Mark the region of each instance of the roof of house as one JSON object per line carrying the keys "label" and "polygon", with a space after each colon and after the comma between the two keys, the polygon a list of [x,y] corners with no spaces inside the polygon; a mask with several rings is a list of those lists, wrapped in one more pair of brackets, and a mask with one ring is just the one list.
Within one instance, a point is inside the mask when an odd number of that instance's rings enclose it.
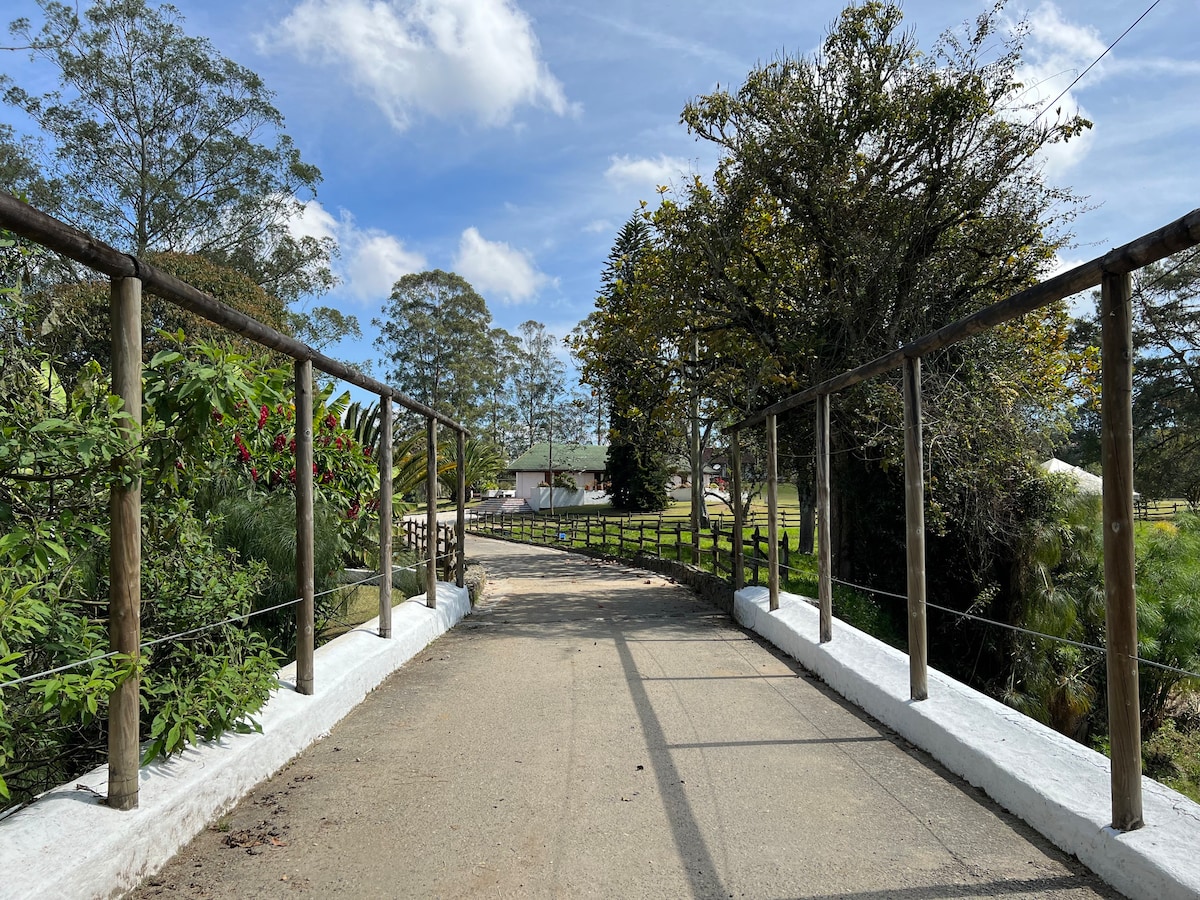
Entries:
{"label": "roof of house", "polygon": [[1101,478],[1081,468],[1069,464],[1056,458],[1052,458],[1041,463],[1041,468],[1048,472],[1056,474],[1065,474],[1075,482],[1079,493],[1099,495],[1103,493],[1103,482]]}
{"label": "roof of house", "polygon": [[551,446],[548,442],[537,443],[509,465],[509,470],[515,472],[582,472],[591,471],[600,472],[606,470],[608,447],[603,445],[585,445],[566,443],[553,445],[553,468],[549,467]]}

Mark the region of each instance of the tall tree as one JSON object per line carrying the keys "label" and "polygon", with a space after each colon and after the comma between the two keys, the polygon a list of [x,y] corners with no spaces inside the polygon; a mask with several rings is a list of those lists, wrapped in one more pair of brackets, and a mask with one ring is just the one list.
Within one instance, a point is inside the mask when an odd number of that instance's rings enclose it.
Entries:
{"label": "tall tree", "polygon": [[24,110],[39,127],[53,148],[52,175],[61,185],[59,214],[102,239],[140,255],[152,250],[200,254],[244,272],[270,292],[288,302],[305,293],[319,293],[331,284],[328,262],[332,243],[292,236],[287,225],[301,210],[301,200],[312,196],[321,174],[304,160],[283,130],[283,121],[259,75],[219,54],[206,39],[187,36],[174,6],[152,6],[145,0],[95,0],[80,18],[75,7],[51,0],[39,0],[45,19],[39,32],[24,18],[11,23],[11,32],[27,43],[34,57],[57,69],[60,89],[38,96],[0,76],[5,101]]}
{"label": "tall tree", "polygon": [[517,404],[514,380],[518,371],[521,347],[519,339],[503,328],[493,328],[489,334],[491,352],[482,371],[482,403],[480,423],[488,435],[492,444],[500,449],[505,458],[514,458],[516,446],[523,444],[520,409]]}
{"label": "tall tree", "polygon": [[664,508],[667,498],[668,458],[680,435],[678,413],[681,401],[679,348],[672,333],[681,326],[679,315],[668,294],[658,290],[653,282],[662,259],[655,254],[652,230],[641,214],[632,216],[619,231],[602,275],[602,285],[594,313],[572,334],[571,346],[583,365],[584,380],[600,389],[609,406],[609,469],[615,506],[622,509],[647,510]]}
{"label": "tall tree", "polygon": [[559,344],[540,321],[528,320],[519,326],[519,344],[516,369],[513,378],[516,399],[520,412],[522,426],[524,430],[522,452],[539,441],[549,439],[550,416],[564,389],[565,366],[556,354]]}
{"label": "tall tree", "polygon": [[1172,259],[1143,268],[1135,276],[1134,293],[1136,358],[1134,389],[1134,412],[1135,482],[1144,494],[1159,497],[1184,497],[1194,504],[1200,504],[1200,258],[1194,250],[1181,259]]}
{"label": "tall tree", "polygon": [[483,298],[459,275],[438,270],[402,276],[395,284],[390,297],[383,307],[383,317],[372,320],[381,333],[373,344],[382,355],[382,365],[386,376],[397,388],[423,403],[450,415],[471,428],[479,421],[484,374],[488,369],[491,315]]}
{"label": "tall tree", "polygon": [[[1136,356],[1134,368],[1134,423],[1135,485],[1144,496],[1158,498],[1183,498],[1200,505],[1200,255],[1194,250],[1143,268],[1133,274],[1134,344]],[[1061,450],[1061,457],[1078,465],[1101,465],[1099,409],[1092,403],[1083,405],[1071,442]],[[1099,296],[1097,292],[1093,312],[1075,321],[1072,337],[1077,353],[1093,349],[1100,343]]]}
{"label": "tall tree", "polygon": [[[726,381],[744,366],[744,382],[762,384],[768,401],[857,365],[1034,282],[1061,240],[1054,232],[1073,209],[1070,195],[1043,183],[1038,153],[1049,144],[1071,138],[1089,124],[1078,117],[1033,117],[1017,80],[1021,36],[1003,39],[1000,7],[984,14],[966,34],[945,34],[930,54],[921,51],[893,4],[870,2],[845,8],[816,55],[782,58],[752,71],[738,91],[718,91],[688,104],[682,117],[691,130],[724,153],[714,179],[691,184],[682,203],[664,205],[655,221],[674,260],[675,293],[695,304],[686,326],[703,336],[707,355],[728,358]],[[1015,496],[1028,476],[1035,438],[1061,421],[1055,409],[1066,397],[1060,379],[1046,379],[1066,338],[1060,310],[1044,322],[1026,323],[1041,339],[1045,354],[1031,353],[1019,327],[925,359],[926,398],[933,420],[948,430],[929,452],[936,479],[929,523],[963,542],[951,551],[974,562],[970,577],[986,580],[1019,516]],[[843,576],[868,577],[891,587],[902,574],[902,496],[896,474],[900,453],[898,384],[885,378],[840,397],[834,408],[835,560]]]}

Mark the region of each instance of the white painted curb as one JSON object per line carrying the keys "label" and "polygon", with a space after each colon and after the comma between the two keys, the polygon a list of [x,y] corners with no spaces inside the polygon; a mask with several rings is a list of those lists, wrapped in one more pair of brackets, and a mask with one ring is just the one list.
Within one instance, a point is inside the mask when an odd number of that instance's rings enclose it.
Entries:
{"label": "white painted curb", "polygon": [[295,663],[279,671],[283,689],[276,691],[256,717],[263,733],[228,735],[142,769],[138,809],[118,813],[99,802],[107,787],[107,766],[99,767],[71,784],[56,788],[29,807],[0,822],[0,898],[107,898],[120,895],[160,868],[200,830],[333,727],[390,674],[471,612],[467,589],[438,582],[436,610],[426,607],[424,594],[393,607],[392,640],[379,639],[375,619],[315,650],[315,695],[304,696],[294,692]]}
{"label": "white painted curb", "polygon": [[909,700],[909,668],[907,655],[836,619],[831,643],[819,644],[819,611],[803,598],[782,593],[778,611],[770,612],[767,588],[753,587],[736,592],[734,613],[736,620],[794,658],[843,696],[909,740],[1038,830],[1064,851],[1073,854],[1108,883],[1135,900],[1194,900],[1200,896],[1200,805],[1147,777],[1142,780],[1145,828],[1122,834],[1111,829],[1110,766],[1106,757],[935,670],[929,669],[929,699],[917,703]]}

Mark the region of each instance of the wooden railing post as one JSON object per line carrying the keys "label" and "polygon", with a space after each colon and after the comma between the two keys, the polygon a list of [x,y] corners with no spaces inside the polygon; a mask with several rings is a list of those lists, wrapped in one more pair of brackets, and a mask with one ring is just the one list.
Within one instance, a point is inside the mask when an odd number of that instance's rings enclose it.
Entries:
{"label": "wooden railing post", "polygon": [[457,481],[458,501],[456,513],[456,542],[457,546],[456,573],[456,585],[461,588],[465,586],[465,538],[466,532],[465,521],[466,486],[465,433],[461,429],[457,433],[457,452],[458,456],[457,475]]}
{"label": "wooden railing post", "polygon": [[921,362],[919,357],[909,357],[904,360],[903,378],[905,449],[905,487],[907,534],[906,544],[907,556],[908,629],[910,668],[910,696],[914,701],[928,698],[924,506],[921,388]]}
{"label": "wooden railing post", "polygon": [[816,446],[815,450],[817,491],[817,543],[819,624],[820,642],[829,642],[832,638],[832,587],[830,505],[830,477],[829,456],[830,434],[830,394],[820,394],[816,399]]}
{"label": "wooden railing post", "polygon": [[771,415],[766,418],[767,456],[768,526],[768,574],[769,608],[776,611],[779,607],[778,485],[777,444],[777,416]]}
{"label": "wooden railing post", "polygon": [[[139,746],[140,680],[136,666],[140,656],[141,483],[135,454],[125,470],[130,477],[127,483],[114,482],[110,489],[110,555],[109,650],[128,655],[135,666],[127,678],[119,683],[109,699],[108,743],[108,805],[121,811],[137,808],[139,800]],[[141,440],[142,406],[141,281],[135,277],[112,278],[110,294],[112,390],[132,419],[123,429],[130,444]]]}
{"label": "wooden railing post", "polygon": [[732,564],[733,586],[735,591],[745,587],[744,558],[744,513],[742,493],[742,472],[740,454],[740,431],[734,430],[730,435],[730,455],[732,503],[733,513]]}
{"label": "wooden railing post", "polygon": [[427,607],[436,608],[437,560],[437,472],[438,464],[437,441],[437,421],[430,417],[427,421],[427,470],[426,543],[428,555],[426,578],[426,587]]}
{"label": "wooden railing post", "polygon": [[1112,827],[1126,832],[1143,826],[1141,779],[1141,748],[1133,504],[1132,377],[1132,311],[1130,274],[1104,274],[1102,282],[1101,316],[1102,326],[1102,409],[1104,574],[1105,578],[1108,712],[1111,749]]}
{"label": "wooden railing post", "polygon": [[310,696],[314,691],[315,596],[314,567],[313,460],[313,370],[311,359],[295,361],[296,461],[296,583],[299,602],[296,608],[296,691]]}
{"label": "wooden railing post", "polygon": [[391,638],[392,588],[393,556],[392,551],[392,447],[393,417],[392,402],[389,396],[381,396],[380,428],[378,461],[380,481],[378,509],[379,515],[379,546],[381,578],[379,596],[379,637]]}

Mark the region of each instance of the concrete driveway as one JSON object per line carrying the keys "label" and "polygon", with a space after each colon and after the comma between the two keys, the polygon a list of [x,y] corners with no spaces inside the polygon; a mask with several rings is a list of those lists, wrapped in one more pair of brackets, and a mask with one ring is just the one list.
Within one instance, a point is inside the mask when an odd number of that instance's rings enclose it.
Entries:
{"label": "concrete driveway", "polygon": [[677,585],[655,574],[560,552],[471,537],[467,554],[487,565],[491,581],[488,597],[467,620],[394,675],[330,733],[198,838],[133,897],[366,897],[843,898],[847,900],[996,897],[1090,898],[1119,896],[1039,836]]}

